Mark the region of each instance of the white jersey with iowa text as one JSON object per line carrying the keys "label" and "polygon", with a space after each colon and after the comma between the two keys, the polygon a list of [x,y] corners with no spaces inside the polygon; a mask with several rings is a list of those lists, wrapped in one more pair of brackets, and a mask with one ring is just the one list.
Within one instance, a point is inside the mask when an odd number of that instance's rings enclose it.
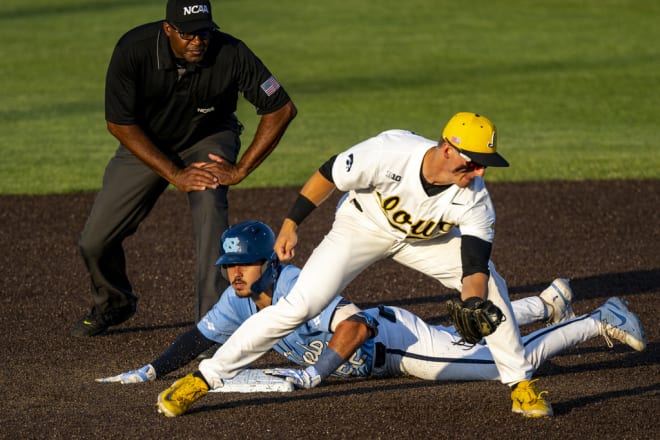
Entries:
{"label": "white jersey with iowa text", "polygon": [[405,130],[389,130],[358,144],[337,156],[332,171],[335,185],[342,191],[350,191],[350,197],[356,199],[367,217],[383,230],[398,238],[429,239],[448,232],[450,226],[459,226],[462,235],[474,236],[488,242],[493,242],[495,215],[491,199],[482,179],[477,176],[465,189],[453,185],[436,196],[429,196],[424,190],[420,176],[423,157],[435,142]]}

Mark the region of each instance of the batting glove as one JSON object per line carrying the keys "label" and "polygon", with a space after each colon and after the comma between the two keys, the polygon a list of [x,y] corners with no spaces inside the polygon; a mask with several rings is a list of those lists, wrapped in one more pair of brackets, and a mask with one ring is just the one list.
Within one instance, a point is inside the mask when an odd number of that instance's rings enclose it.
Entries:
{"label": "batting glove", "polygon": [[303,389],[310,389],[321,383],[322,379],[318,372],[314,366],[308,366],[305,370],[281,368],[268,369],[264,370],[264,373],[283,378],[289,382],[294,384],[295,387]]}
{"label": "batting glove", "polygon": [[155,370],[151,364],[148,364],[136,370],[131,370],[127,372],[114,376],[96,379],[97,382],[110,383],[116,383],[127,384],[138,383],[155,380],[157,375]]}

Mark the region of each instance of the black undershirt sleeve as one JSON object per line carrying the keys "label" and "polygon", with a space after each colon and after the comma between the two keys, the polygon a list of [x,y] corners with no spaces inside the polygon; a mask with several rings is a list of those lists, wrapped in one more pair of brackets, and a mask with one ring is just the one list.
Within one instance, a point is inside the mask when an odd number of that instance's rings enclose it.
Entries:
{"label": "black undershirt sleeve", "polygon": [[321,175],[331,182],[334,183],[334,181],[332,175],[332,171],[333,165],[338,155],[334,155],[320,167],[318,171],[319,171]]}
{"label": "black undershirt sleeve", "polygon": [[466,235],[461,237],[461,254],[463,274],[463,278],[476,273],[490,274],[488,266],[492,248],[492,243],[473,236]]}
{"label": "black undershirt sleeve", "polygon": [[[298,225],[300,225],[305,218],[317,207],[314,203],[302,194],[299,194],[287,217]],[[337,156],[336,155],[327,160],[318,170],[323,177],[334,184],[332,176],[332,168]]]}
{"label": "black undershirt sleeve", "polygon": [[196,326],[188,331],[180,335],[158,358],[150,363],[156,371],[157,377],[161,377],[186,365],[193,360],[199,355],[217,343],[206,338],[199,330]]}

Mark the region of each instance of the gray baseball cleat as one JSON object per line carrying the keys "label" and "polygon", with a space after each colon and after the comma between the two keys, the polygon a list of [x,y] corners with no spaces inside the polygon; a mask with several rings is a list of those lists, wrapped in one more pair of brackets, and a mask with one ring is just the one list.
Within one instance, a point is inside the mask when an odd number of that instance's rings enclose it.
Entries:
{"label": "gray baseball cleat", "polygon": [[617,297],[612,297],[594,312],[595,317],[601,322],[601,334],[605,339],[609,347],[613,347],[612,338],[624,343],[637,351],[643,351],[647,344],[646,337],[638,316],[630,311],[626,306],[626,302]]}
{"label": "gray baseball cleat", "polygon": [[539,295],[541,299],[548,307],[549,313],[546,322],[547,325],[553,325],[575,317],[575,314],[572,308],[573,293],[570,287],[568,279],[561,278],[557,278]]}

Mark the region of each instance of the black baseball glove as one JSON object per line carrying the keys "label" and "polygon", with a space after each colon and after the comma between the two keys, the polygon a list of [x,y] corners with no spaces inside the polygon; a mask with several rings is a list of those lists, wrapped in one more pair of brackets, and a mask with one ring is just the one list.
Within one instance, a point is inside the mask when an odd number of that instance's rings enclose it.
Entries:
{"label": "black baseball glove", "polygon": [[458,333],[462,336],[462,340],[458,343],[474,345],[479,342],[482,338],[491,334],[496,330],[500,323],[506,319],[501,310],[490,301],[485,301],[477,297],[470,297],[464,302],[453,300],[447,302],[448,313]]}

